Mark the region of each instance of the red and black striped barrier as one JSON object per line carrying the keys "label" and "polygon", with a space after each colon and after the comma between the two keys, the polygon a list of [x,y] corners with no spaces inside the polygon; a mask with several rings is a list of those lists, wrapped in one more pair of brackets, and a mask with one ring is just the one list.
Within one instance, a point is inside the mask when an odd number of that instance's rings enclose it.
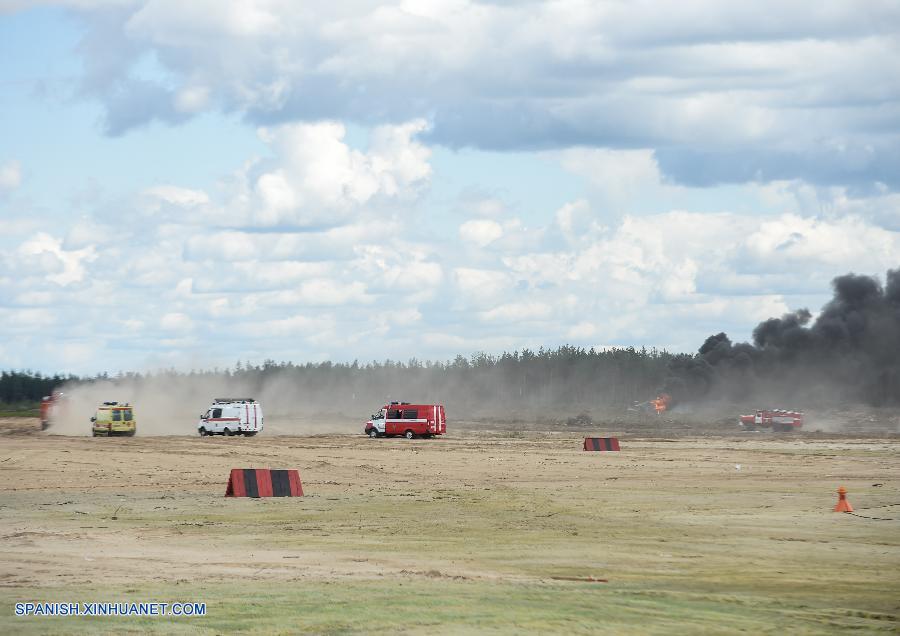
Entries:
{"label": "red and black striped barrier", "polygon": [[232,469],[225,495],[227,497],[287,497],[304,496],[298,470],[254,469]]}
{"label": "red and black striped barrier", "polygon": [[618,438],[607,438],[585,437],[583,451],[619,451],[620,449]]}

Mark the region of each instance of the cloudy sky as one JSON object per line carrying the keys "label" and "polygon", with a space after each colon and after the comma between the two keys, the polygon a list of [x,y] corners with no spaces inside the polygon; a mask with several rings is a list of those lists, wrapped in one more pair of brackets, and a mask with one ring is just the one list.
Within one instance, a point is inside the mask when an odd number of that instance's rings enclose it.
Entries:
{"label": "cloudy sky", "polygon": [[649,346],[694,352],[705,336],[722,330],[745,340],[759,320],[807,305],[814,311],[829,297],[829,279],[846,272],[880,274],[900,263],[900,4],[895,1],[754,2],[425,0],[394,3],[268,0],[184,0],[34,2],[0,0],[0,367],[84,373],[176,366],[186,368],[275,360],[434,359],[544,345]]}

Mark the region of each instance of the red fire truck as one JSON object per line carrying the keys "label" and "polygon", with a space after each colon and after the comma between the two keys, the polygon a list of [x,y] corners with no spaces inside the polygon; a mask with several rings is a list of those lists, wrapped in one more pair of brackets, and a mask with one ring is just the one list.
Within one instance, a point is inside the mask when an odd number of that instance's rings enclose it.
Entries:
{"label": "red fire truck", "polygon": [[40,406],[40,420],[41,430],[46,430],[51,425],[54,417],[59,416],[59,412],[62,407],[62,402],[66,395],[61,392],[55,391],[49,396],[43,397]]}
{"label": "red fire truck", "polygon": [[783,409],[762,409],[756,411],[755,415],[741,415],[739,421],[744,430],[753,430],[757,428],[770,428],[774,431],[779,431],[783,432],[799,430],[803,424],[804,416],[803,412]]}
{"label": "red fire truck", "polygon": [[444,434],[446,430],[445,410],[442,404],[411,404],[407,402],[391,402],[380,409],[365,425],[365,433],[371,437],[398,435],[404,435],[408,440],[418,436],[427,437]]}

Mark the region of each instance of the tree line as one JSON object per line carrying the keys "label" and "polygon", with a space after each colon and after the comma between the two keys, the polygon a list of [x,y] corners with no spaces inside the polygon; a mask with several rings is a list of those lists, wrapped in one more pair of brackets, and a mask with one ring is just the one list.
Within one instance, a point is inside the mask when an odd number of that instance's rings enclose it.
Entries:
{"label": "tree line", "polygon": [[0,375],[0,403],[9,404],[18,404],[39,402],[43,396],[47,396],[67,382],[72,381],[79,381],[78,377],[71,375],[58,375],[46,376],[40,373],[28,371],[2,371]]}
{"label": "tree line", "polygon": [[129,373],[79,378],[72,376],[47,376],[26,372],[4,372],[0,378],[0,400],[7,402],[35,401],[68,382],[78,384],[108,380],[113,382],[150,383],[168,379],[190,383],[194,380],[223,387],[222,391],[241,391],[253,393],[250,397],[267,395],[290,396],[290,402],[302,405],[304,411],[341,412],[337,405],[355,404],[355,408],[375,409],[388,400],[439,402],[478,414],[534,410],[563,409],[568,415],[574,410],[602,406],[625,406],[654,397],[664,387],[671,362],[678,357],[663,350],[630,347],[599,349],[563,346],[555,349],[524,350],[492,355],[481,353],[446,361],[394,360],[343,363],[325,362],[299,364],[266,360],[261,364],[237,363],[233,368],[189,371],[163,370],[150,373]]}

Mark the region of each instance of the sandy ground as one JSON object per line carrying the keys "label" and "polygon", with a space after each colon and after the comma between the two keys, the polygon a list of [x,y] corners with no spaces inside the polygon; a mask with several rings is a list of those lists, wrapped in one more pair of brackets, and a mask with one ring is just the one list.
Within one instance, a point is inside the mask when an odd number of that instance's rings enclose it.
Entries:
{"label": "sandy ground", "polygon": [[[689,593],[762,607],[783,604],[831,622],[812,623],[814,628],[835,627],[833,608],[850,613],[863,627],[900,628],[900,441],[895,437],[776,436],[771,434],[664,438],[621,437],[622,453],[583,453],[579,432],[486,432],[470,429],[433,440],[369,439],[360,434],[293,437],[264,434],[252,439],[183,437],[85,438],[38,433],[36,420],[0,420],[0,589],[12,600],[23,590],[90,590],[102,585],[156,585],[280,582],[340,582],[383,585],[385,580],[434,580],[543,584],[565,578],[601,577],[609,588],[655,590],[662,594]],[[229,469],[239,467],[299,468],[306,497],[256,500],[223,498]],[[845,486],[860,516],[832,513],[838,485]]]}

